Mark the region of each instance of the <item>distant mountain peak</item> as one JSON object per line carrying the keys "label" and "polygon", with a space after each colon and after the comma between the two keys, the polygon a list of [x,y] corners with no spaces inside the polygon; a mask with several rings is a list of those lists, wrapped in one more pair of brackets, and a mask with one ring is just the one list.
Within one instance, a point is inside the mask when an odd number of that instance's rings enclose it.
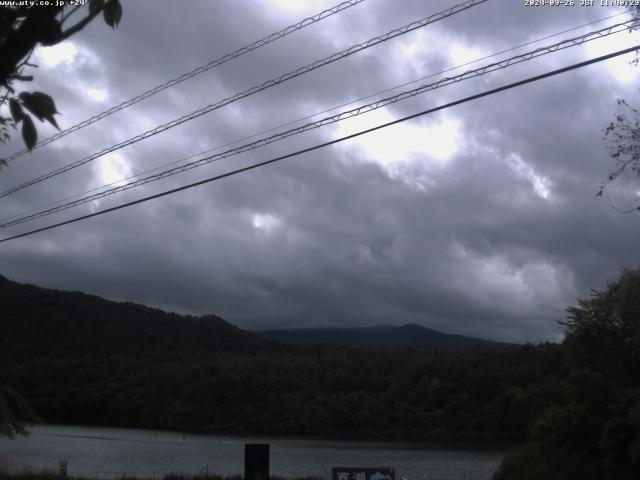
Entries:
{"label": "distant mountain peak", "polygon": [[257,335],[286,344],[298,346],[327,346],[382,349],[387,350],[404,349],[408,348],[427,351],[438,350],[456,350],[477,347],[508,347],[512,344],[440,332],[415,323],[410,323],[399,326],[387,325],[377,325],[369,327],[322,327],[279,329],[256,331],[251,332]]}

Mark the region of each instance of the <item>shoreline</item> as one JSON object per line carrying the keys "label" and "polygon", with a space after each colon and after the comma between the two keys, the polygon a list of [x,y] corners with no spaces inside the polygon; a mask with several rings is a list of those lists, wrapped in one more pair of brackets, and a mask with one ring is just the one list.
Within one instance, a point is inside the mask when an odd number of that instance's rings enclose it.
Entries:
{"label": "shoreline", "polygon": [[[253,443],[270,440],[274,443],[303,442],[320,442],[351,443],[396,449],[401,449],[409,447],[419,447],[426,450],[464,450],[478,452],[486,451],[493,452],[506,452],[522,445],[524,441],[517,441],[504,435],[488,434],[481,432],[467,432],[455,434],[428,434],[419,438],[408,436],[404,436],[400,433],[352,434],[334,435],[272,434],[228,431],[224,432],[201,430],[177,430],[142,428],[134,426],[96,425],[83,425],[68,423],[35,423],[28,426],[27,430],[30,436],[33,427],[42,428],[104,429],[137,432],[146,432],[150,435],[174,436],[179,440],[182,435],[187,436],[220,438],[223,443]],[[59,433],[53,434],[36,431],[36,435],[67,436]],[[72,438],[78,438],[80,435],[68,435]]]}

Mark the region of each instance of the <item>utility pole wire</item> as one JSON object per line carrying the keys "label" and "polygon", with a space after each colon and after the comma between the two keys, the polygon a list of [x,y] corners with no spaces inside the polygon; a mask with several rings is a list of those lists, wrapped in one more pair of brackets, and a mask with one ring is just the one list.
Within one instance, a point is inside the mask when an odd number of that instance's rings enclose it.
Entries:
{"label": "utility pole wire", "polygon": [[240,138],[176,160],[170,161],[147,170],[142,171],[120,180],[101,185],[79,193],[68,196],[60,200],[51,202],[18,214],[11,215],[0,220],[0,228],[8,226],[10,221],[19,217],[23,218],[32,213],[43,211],[49,207],[53,207],[85,195],[135,179],[142,175],[151,173],[172,165],[178,164],[215,151],[283,128],[358,102],[413,84],[487,59],[567,33],[629,13],[633,9],[605,17],[543,37],[460,64],[438,72],[431,73],[413,80],[396,85],[339,105],[266,129],[251,135]]}
{"label": "utility pole wire", "polygon": [[504,91],[547,78],[622,55],[640,50],[640,45],[631,47],[568,66],[531,77],[499,87],[436,107],[413,114],[339,138],[255,164],[189,184],[99,211],[9,237],[0,240],[0,244],[6,242],[56,228],[129,207],[208,183],[271,164],[306,153],[310,152],[397,124],[422,116]]}
{"label": "utility pole wire", "polygon": [[223,107],[234,102],[334,62],[376,45],[449,17],[480,4],[487,2],[489,0],[469,0],[445,10],[408,24],[362,43],[354,45],[346,49],[266,82],[239,93],[213,104],[207,106],[117,144],[59,168],[0,193],[0,199],[23,189],[69,171],[107,154],[155,135]]}
{"label": "utility pole wire", "polygon": [[[65,136],[111,115],[169,88],[236,58],[266,45],[297,31],[365,1],[366,0],[348,0],[283,29],[216,59],[144,92],[130,99],[108,109],[38,142],[31,151],[53,142]],[[7,157],[4,161],[9,162],[29,152],[29,149],[23,149]]]}
{"label": "utility pole wire", "polygon": [[86,196],[31,214],[27,214],[14,219],[0,222],[0,228],[5,228],[46,216],[143,185],[155,181],[171,176],[232,156],[236,155],[315,129],[361,115],[418,95],[423,93],[499,70],[552,53],[627,30],[634,20],[628,21],[607,27],[536,49],[450,77],[446,77],[436,82],[428,84],[349,110],[338,113],[255,141],[151,175],[130,182],[116,187]]}

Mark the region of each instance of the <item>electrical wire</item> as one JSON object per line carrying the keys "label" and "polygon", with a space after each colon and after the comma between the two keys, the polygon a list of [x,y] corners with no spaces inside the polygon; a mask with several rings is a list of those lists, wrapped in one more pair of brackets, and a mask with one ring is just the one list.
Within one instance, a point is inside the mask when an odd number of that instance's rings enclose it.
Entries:
{"label": "electrical wire", "polygon": [[579,68],[606,60],[628,53],[640,50],[640,45],[631,47],[614,52],[531,77],[492,89],[407,116],[367,129],[345,136],[255,164],[159,193],[89,214],[8,237],[0,240],[0,244],[6,242],[81,221],[132,206],[208,183],[271,164],[306,153],[313,151],[369,133],[422,116],[481,98],[557,75]]}
{"label": "electrical wire", "polygon": [[[340,12],[357,5],[366,0],[348,0],[283,29],[216,59],[144,92],[132,98],[95,115],[36,143],[31,151],[53,142],[67,135],[83,128],[169,88],[225,63],[240,56],[255,50]],[[9,162],[31,150],[25,148],[7,157],[4,161]]]}
{"label": "electrical wire", "polygon": [[361,115],[412,97],[430,91],[465,80],[496,71],[558,51],[627,30],[634,20],[629,21],[610,26],[575,37],[563,40],[554,44],[539,48],[472,70],[428,84],[349,110],[267,137],[158,173],[100,192],[66,203],[9,221],[0,224],[0,228],[5,228],[40,218],[143,185],[155,181],[187,171],[225,158],[243,153],[307,131]]}
{"label": "electrical wire", "polygon": [[0,220],[0,227],[10,220],[36,212],[87,194],[113,186],[172,165],[178,164],[215,151],[280,129],[352,104],[410,85],[429,78],[435,77],[466,66],[546,40],[567,33],[629,13],[632,9],[605,17],[574,27],[558,32],[479,58],[433,73],[423,76],[408,82],[403,83],[333,107],[267,129],[248,136],[242,137],[195,154],[165,163],[147,170],[142,171],[123,179],[99,186],[26,211]]}
{"label": "electrical wire", "polygon": [[317,61],[239,93],[213,104],[207,106],[117,144],[59,168],[0,193],[0,199],[23,189],[69,171],[107,154],[155,135],[223,107],[229,104],[329,64],[386,41],[444,19],[488,1],[489,0],[467,0],[467,1],[417,21],[415,21],[359,44],[355,45]]}

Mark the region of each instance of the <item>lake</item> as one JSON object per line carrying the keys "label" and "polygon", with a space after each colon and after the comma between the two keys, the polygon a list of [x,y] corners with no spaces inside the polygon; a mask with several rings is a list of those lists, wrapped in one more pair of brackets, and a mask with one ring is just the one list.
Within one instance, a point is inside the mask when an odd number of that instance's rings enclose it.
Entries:
{"label": "lake", "polygon": [[436,448],[421,444],[392,442],[336,441],[328,440],[204,435],[149,430],[49,425],[37,425],[32,428],[30,437],[11,440],[0,438],[0,466],[4,465],[12,471],[31,470],[57,470],[60,461],[67,461],[69,475],[96,478],[121,478],[125,475],[154,478],[173,472],[192,474],[209,472],[227,475],[244,474],[244,443],[270,443],[271,474],[287,477],[314,476],[328,478],[331,466],[356,466],[395,467],[397,480],[404,478],[410,480],[489,480],[504,456],[505,451],[495,451]]}

